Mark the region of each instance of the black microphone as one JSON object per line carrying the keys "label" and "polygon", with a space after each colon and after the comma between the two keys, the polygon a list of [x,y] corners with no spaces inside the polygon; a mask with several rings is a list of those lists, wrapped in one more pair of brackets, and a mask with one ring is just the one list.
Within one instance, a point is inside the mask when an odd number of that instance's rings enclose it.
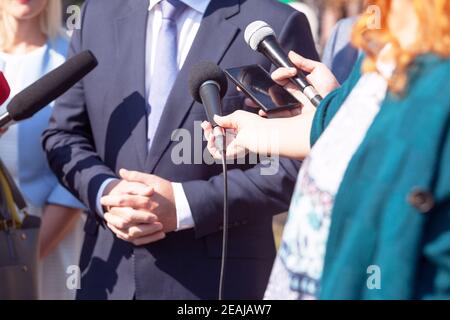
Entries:
{"label": "black microphone", "polygon": [[[228,81],[225,74],[221,68],[214,63],[210,62],[203,62],[194,66],[191,71],[189,79],[189,85],[192,97],[204,106],[208,120],[214,128],[218,127],[217,123],[214,120],[214,115],[222,115],[222,107],[221,100],[226,94],[228,87]],[[216,135],[216,145],[220,152],[224,153],[225,147],[225,137],[222,135]]]}
{"label": "black microphone", "polygon": [[[221,101],[228,89],[228,81],[226,76],[222,69],[214,63],[210,62],[203,62],[194,66],[191,71],[189,79],[189,87],[193,98],[198,102],[203,104],[209,121],[214,129],[220,126],[214,121],[214,115],[222,115],[222,106]],[[225,133],[221,130],[220,134],[215,134],[215,144],[222,156],[223,175],[224,187],[223,214],[222,258],[221,260],[219,284],[219,293],[218,297],[221,301],[224,296],[224,288],[227,254],[228,232],[228,185],[226,153],[226,144]]]}
{"label": "black microphone", "polygon": [[[277,40],[275,32],[270,25],[263,21],[256,21],[250,24],[249,24],[245,31],[245,40],[252,49],[261,53],[267,57],[276,67],[292,68],[296,68],[294,64],[289,59],[287,55],[283,50]],[[322,98],[313,86],[308,82],[304,73],[300,69],[297,75],[289,80],[300,89],[316,108],[321,103]]]}
{"label": "black microphone", "polygon": [[95,68],[98,64],[97,60],[93,54],[88,50],[80,53],[67,60],[66,62],[29,86],[14,97],[7,106],[7,112],[0,116],[0,129],[6,126],[13,122],[21,121],[31,117],[67,91],[74,85]]}

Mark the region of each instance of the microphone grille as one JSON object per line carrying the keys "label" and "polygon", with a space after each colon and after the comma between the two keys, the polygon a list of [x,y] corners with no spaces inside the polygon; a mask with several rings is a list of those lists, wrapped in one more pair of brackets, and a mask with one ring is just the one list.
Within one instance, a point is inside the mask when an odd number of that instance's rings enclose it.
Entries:
{"label": "microphone grille", "polygon": [[260,21],[255,21],[248,25],[245,31],[244,37],[247,44],[255,51],[257,51],[259,45],[266,37],[270,36],[274,36],[276,35],[274,31],[271,26],[267,23],[259,20]]}
{"label": "microphone grille", "polygon": [[69,59],[59,67],[48,73],[15,96],[7,106],[7,110],[11,118],[15,121],[21,121],[29,118],[63,94],[73,86],[96,67],[98,63],[93,53],[87,50],[77,54]]}
{"label": "microphone grille", "polygon": [[228,87],[228,81],[224,72],[218,65],[212,62],[206,61],[197,64],[191,69],[189,79],[189,86],[190,92],[192,96],[197,102],[202,103],[201,97],[199,92],[201,87],[205,82],[210,81],[215,81],[219,85],[221,98],[225,97]]}

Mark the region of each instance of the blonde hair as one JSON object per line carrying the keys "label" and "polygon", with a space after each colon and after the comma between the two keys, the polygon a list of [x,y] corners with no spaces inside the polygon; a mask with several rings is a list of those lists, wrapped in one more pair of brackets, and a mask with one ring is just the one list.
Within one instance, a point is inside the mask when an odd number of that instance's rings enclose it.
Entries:
{"label": "blonde hair", "polygon": [[371,0],[369,4],[377,6],[380,10],[381,16],[381,28],[377,29],[367,28],[373,20],[373,15],[368,12],[362,16],[356,24],[353,31],[352,40],[353,44],[358,48],[362,49],[366,54],[366,58],[363,64],[363,72],[372,72],[377,71],[376,62],[381,50],[388,44],[392,45],[394,52],[394,57],[396,65],[396,70],[393,75],[389,80],[389,86],[391,91],[395,93],[400,93],[405,90],[408,83],[408,74],[409,68],[417,56],[428,53],[432,53],[444,58],[450,57],[450,0],[411,0],[419,25],[419,30],[413,47],[408,49],[402,48],[400,44],[389,27],[388,21],[393,0]]}
{"label": "blonde hair", "polygon": [[[62,27],[62,7],[61,0],[47,0],[46,6],[39,16],[40,20],[40,28],[42,33],[47,36],[48,39],[51,40],[63,34]],[[13,35],[10,29],[11,29],[10,23],[11,19],[6,12],[2,7],[4,5],[3,0],[1,0],[3,4],[0,4],[0,48],[4,48],[10,45]]]}

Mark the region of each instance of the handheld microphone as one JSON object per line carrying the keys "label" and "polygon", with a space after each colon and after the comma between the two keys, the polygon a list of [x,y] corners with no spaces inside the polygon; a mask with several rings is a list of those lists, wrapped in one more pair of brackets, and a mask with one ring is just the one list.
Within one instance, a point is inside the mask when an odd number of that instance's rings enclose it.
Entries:
{"label": "handheld microphone", "polygon": [[[210,62],[204,62],[198,64],[192,68],[189,79],[189,85],[192,97],[198,102],[203,104],[209,121],[214,128],[220,128],[214,120],[214,115],[222,115],[221,99],[225,96],[228,88],[228,81],[226,76],[222,69],[214,63]],[[223,178],[224,183],[223,214],[222,256],[221,260],[219,284],[219,292],[218,296],[219,300],[223,300],[227,254],[228,234],[228,180],[226,154],[226,140],[223,131],[216,135],[216,146],[222,156]]]}
{"label": "handheld microphone", "polygon": [[22,121],[31,117],[63,94],[90,72],[96,67],[98,63],[96,57],[88,50],[82,52],[71,58],[57,68],[47,74],[16,95],[10,102],[7,107],[7,112],[0,116],[0,128],[7,126],[12,122]]}
{"label": "handheld microphone", "polygon": [[1,105],[9,98],[10,92],[10,88],[8,83],[2,72],[0,72],[0,105]]}
{"label": "handheld microphone", "polygon": [[[294,64],[289,59],[287,55],[283,50],[277,40],[275,32],[270,25],[263,21],[255,21],[247,26],[244,37],[246,42],[254,51],[258,51],[264,55],[277,67],[292,68],[296,68]],[[321,103],[322,98],[313,86],[308,82],[304,73],[299,69],[298,75],[289,80],[300,89],[316,108]]]}
{"label": "handheld microphone", "polygon": [[[192,97],[198,102],[203,104],[207,115],[208,120],[214,128],[218,127],[217,123],[214,120],[214,115],[222,115],[222,109],[221,100],[226,94],[228,87],[228,81],[225,74],[221,68],[214,63],[210,62],[202,62],[193,67],[190,74],[189,85]],[[216,136],[216,145],[220,152],[223,153],[225,149],[225,138],[222,133]]]}

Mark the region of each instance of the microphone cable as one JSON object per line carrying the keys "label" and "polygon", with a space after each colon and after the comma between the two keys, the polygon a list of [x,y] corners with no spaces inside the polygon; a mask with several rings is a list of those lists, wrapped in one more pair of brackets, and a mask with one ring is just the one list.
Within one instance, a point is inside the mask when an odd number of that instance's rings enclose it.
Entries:
{"label": "microphone cable", "polygon": [[226,154],[226,132],[224,129],[224,136],[220,136],[222,140],[220,144],[222,148],[220,152],[222,160],[223,179],[224,179],[223,185],[224,189],[223,206],[223,224],[222,247],[222,251],[220,272],[219,285],[219,301],[222,301],[224,298],[224,294],[226,274],[226,267],[228,244],[228,188],[228,174]]}
{"label": "microphone cable", "polygon": [[216,137],[215,143],[222,159],[224,185],[223,212],[223,224],[222,253],[220,269],[219,284],[219,291],[218,296],[219,300],[223,300],[224,296],[226,269],[228,238],[228,181],[227,170],[226,147],[226,130],[222,129],[220,134],[214,135],[214,129],[219,127],[214,120],[214,114],[222,115],[221,101],[227,92],[228,86],[228,80],[223,70],[216,64],[212,62],[205,61],[198,64],[193,67],[190,73],[189,82],[189,86],[192,97],[196,101],[204,106],[208,121],[212,124],[213,130],[212,134]]}

